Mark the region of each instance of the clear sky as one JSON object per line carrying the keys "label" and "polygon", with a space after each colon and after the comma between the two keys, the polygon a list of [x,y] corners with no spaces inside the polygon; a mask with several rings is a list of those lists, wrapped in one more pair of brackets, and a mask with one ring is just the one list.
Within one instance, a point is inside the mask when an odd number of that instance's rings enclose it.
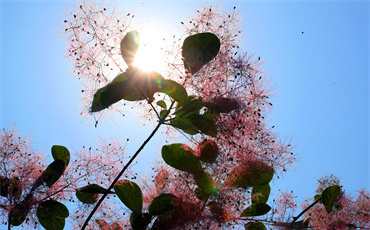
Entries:
{"label": "clear sky", "polygon": [[[345,190],[354,193],[362,187],[370,191],[369,158],[369,11],[369,3],[362,1],[263,1],[225,1],[221,4],[230,10],[236,5],[244,17],[243,34],[246,39],[240,44],[243,50],[265,59],[264,70],[271,78],[277,97],[273,98],[274,108],[269,116],[271,125],[283,136],[290,138],[300,156],[295,172],[291,171],[272,185],[273,192],[286,189],[293,190],[299,201],[307,197],[313,197],[317,179],[328,174],[333,174],[340,178]],[[80,86],[71,73],[71,63],[65,57],[65,39],[61,37],[57,29],[62,27],[64,16],[61,11],[67,6],[72,7],[72,1],[1,1],[1,6],[1,65],[0,117],[1,128],[10,127],[15,122],[20,131],[33,134],[33,140],[36,146],[49,152],[52,145],[64,145],[71,150],[98,143],[100,137],[130,139],[129,151],[134,152],[151,131],[150,127],[141,125],[135,115],[117,116],[114,121],[109,119],[95,129],[92,123],[85,123],[76,108],[81,102],[79,98]],[[182,27],[180,23],[199,8],[199,1],[148,1],[132,2],[118,1],[118,8],[135,13],[135,22],[161,22],[172,34]],[[153,154],[160,149],[161,134],[157,135],[138,158],[151,163]]]}

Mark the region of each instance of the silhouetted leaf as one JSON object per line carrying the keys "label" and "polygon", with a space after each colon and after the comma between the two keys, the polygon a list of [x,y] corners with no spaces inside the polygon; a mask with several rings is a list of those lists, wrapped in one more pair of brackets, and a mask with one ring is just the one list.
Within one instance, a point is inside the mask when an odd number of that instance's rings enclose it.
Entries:
{"label": "silhouetted leaf", "polygon": [[99,197],[98,193],[87,193],[79,191],[83,188],[81,188],[76,190],[76,196],[82,203],[89,204],[93,204],[97,202]]}
{"label": "silhouetted leaf", "polygon": [[46,200],[48,201],[41,202],[38,207],[36,212],[38,219],[40,223],[45,229],[52,230],[63,230],[65,225],[65,218],[69,217],[69,212],[66,206],[63,204],[57,201],[53,200]]}
{"label": "silhouetted leaf", "polygon": [[325,189],[322,193],[322,198],[321,200],[326,209],[328,213],[330,213],[334,204],[335,201],[337,200],[340,193],[340,186],[336,185],[334,185]]}
{"label": "silhouetted leaf", "polygon": [[64,161],[66,167],[69,163],[70,159],[70,154],[67,148],[63,146],[58,145],[54,145],[51,150],[52,154],[52,155],[54,159],[55,160],[59,159]]}
{"label": "silhouetted leaf", "polygon": [[94,96],[91,108],[91,112],[97,112],[102,110],[121,100],[128,93],[128,89],[127,89],[130,82],[130,81],[127,76],[123,73],[121,73],[110,83],[107,85],[99,89],[94,95]]}
{"label": "silhouetted leaf", "polygon": [[13,226],[20,226],[25,220],[29,212],[30,208],[28,207],[24,207],[20,208],[20,207],[15,210],[15,211],[11,213],[10,220],[10,224]]}
{"label": "silhouetted leaf", "polygon": [[[107,189],[104,188],[96,184],[90,184],[86,186],[80,188],[79,191],[83,193],[88,193],[103,194],[105,193]],[[114,192],[110,191],[109,194],[114,194]]]}
{"label": "silhouetted leaf", "polygon": [[314,199],[315,201],[321,198],[323,196],[320,194],[316,194],[314,197]]}
{"label": "silhouetted leaf", "polygon": [[216,195],[217,191],[213,186],[214,186],[213,180],[209,174],[202,170],[198,170],[195,174],[194,172],[194,179],[198,187],[201,189],[202,193]]}
{"label": "silhouetted leaf", "polygon": [[185,149],[184,147],[189,148],[182,144],[176,143],[178,144],[164,145],[162,148],[162,157],[166,163],[172,167],[182,171],[188,172],[193,174],[197,172],[202,170],[202,168],[200,162],[196,156],[191,152],[193,151],[189,149]]}
{"label": "silhouetted leaf", "polygon": [[188,99],[189,101],[184,104],[183,106],[176,110],[173,114],[179,117],[185,114],[187,115],[195,112],[195,113],[199,114],[200,109],[204,106],[204,103],[203,103],[201,98],[194,98],[190,100],[189,99],[190,97],[194,97],[193,96],[189,96]]}
{"label": "silhouetted leaf", "polygon": [[266,214],[271,210],[271,207],[268,205],[264,203],[257,203],[253,204],[248,207],[242,212],[241,217],[256,216],[258,216]]}
{"label": "silhouetted leaf", "polygon": [[155,197],[150,205],[149,209],[149,213],[152,215],[161,215],[169,211],[173,210],[178,199],[175,195],[171,194],[160,194],[159,196]]}
{"label": "silhouetted leaf", "polygon": [[142,212],[143,200],[142,192],[138,185],[135,183],[131,181],[127,180],[119,180],[114,187],[116,194],[125,206],[134,212],[138,213],[139,214]]}
{"label": "silhouetted leaf", "polygon": [[217,128],[214,122],[206,117],[202,115],[197,114],[194,114],[187,116],[187,119],[196,127],[203,133],[207,135],[215,137],[217,134],[218,133]]}
{"label": "silhouetted leaf", "polygon": [[272,180],[274,173],[272,167],[261,161],[249,161],[249,162],[238,166],[233,169],[229,174],[225,182],[226,187],[227,186],[240,187],[244,188],[258,186],[262,186],[268,184]]}
{"label": "silhouetted leaf", "polygon": [[187,37],[184,41],[182,49],[182,55],[184,59],[184,66],[190,73],[194,74],[199,71],[202,67],[214,58],[217,54],[220,48],[220,41],[216,35],[206,32],[208,33],[200,33]]}
{"label": "silhouetted leaf", "polygon": [[214,163],[216,160],[219,154],[219,150],[217,145],[216,142],[215,142],[211,140],[208,139],[204,140],[199,144],[200,148],[200,152],[199,159],[204,162],[209,163]]}
{"label": "silhouetted leaf", "polygon": [[186,103],[188,96],[186,91],[184,87],[180,84],[172,80],[165,80],[160,84],[158,92],[161,92],[166,94],[179,103],[182,104]]}
{"label": "silhouetted leaf", "polygon": [[186,118],[185,118],[180,117],[170,121],[170,125],[171,125],[176,128],[180,129],[186,133],[192,135],[196,135],[198,132],[198,128],[195,126]]}
{"label": "silhouetted leaf", "polygon": [[133,230],[145,230],[150,223],[152,218],[152,215],[148,213],[140,213],[133,212],[130,216],[130,220],[131,226]]}
{"label": "silhouetted leaf", "polygon": [[135,67],[131,67],[126,70],[125,75],[129,78],[129,83],[124,90],[126,92],[123,97],[124,100],[132,101],[136,101],[143,100],[148,98],[150,101],[154,101],[153,96],[155,92],[161,92],[162,86],[166,80],[162,76],[162,75],[155,71],[147,72]]}
{"label": "silhouetted leaf", "polygon": [[208,108],[214,111],[221,113],[229,113],[234,110],[238,107],[238,101],[234,99],[222,97],[217,97],[210,102],[206,102],[205,105]]}
{"label": "silhouetted leaf", "polygon": [[138,50],[139,44],[139,33],[136,31],[130,31],[130,32],[125,35],[125,36],[122,40],[120,46],[121,54],[128,66],[132,66],[135,56]]}
{"label": "silhouetted leaf", "polygon": [[271,189],[269,184],[268,184],[261,186],[257,186],[253,187],[252,192],[252,203],[267,203],[267,201],[268,201]]}
{"label": "silhouetted leaf", "polygon": [[259,222],[251,222],[253,223],[248,223],[247,227],[246,225],[245,228],[247,230],[267,230],[267,229],[263,223]]}
{"label": "silhouetted leaf", "polygon": [[41,181],[46,183],[48,187],[50,187],[61,177],[64,172],[65,168],[66,168],[65,161],[60,159],[56,159],[50,164],[42,174],[40,177]]}

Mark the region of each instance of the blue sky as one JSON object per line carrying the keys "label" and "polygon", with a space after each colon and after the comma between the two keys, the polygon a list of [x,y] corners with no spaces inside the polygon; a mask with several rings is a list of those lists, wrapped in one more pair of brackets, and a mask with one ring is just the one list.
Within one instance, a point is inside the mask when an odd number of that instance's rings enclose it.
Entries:
{"label": "blue sky", "polygon": [[[283,136],[292,137],[292,143],[301,157],[294,172],[290,171],[273,185],[273,192],[283,189],[293,190],[299,201],[314,195],[317,179],[328,174],[333,174],[340,178],[344,188],[352,193],[361,188],[369,189],[369,75],[369,6],[368,2],[350,1],[316,1],[306,2],[286,1],[282,2],[266,1],[224,1],[225,8],[231,10],[233,6],[238,6],[244,18],[243,34],[246,39],[241,43],[242,49],[266,60],[263,69],[270,76],[278,96],[273,99],[274,108],[269,116],[271,126]],[[1,91],[0,115],[1,127],[11,127],[15,121],[20,131],[34,134],[33,139],[37,147],[50,151],[51,146],[55,144],[64,145],[71,150],[98,143],[99,137],[132,139],[128,151],[134,152],[151,130],[148,126],[140,125],[134,114],[116,117],[115,121],[107,120],[96,129],[93,124],[85,123],[76,108],[80,103],[79,97],[80,85],[71,74],[71,63],[65,57],[65,41],[57,30],[62,27],[64,6],[73,6],[72,1],[1,1]],[[131,10],[135,13],[135,22],[155,20],[163,22],[173,34],[182,27],[180,23],[199,8],[199,1],[177,1],[171,4],[167,1],[149,2],[118,1],[118,9]],[[159,133],[138,158],[150,162],[162,138]]]}

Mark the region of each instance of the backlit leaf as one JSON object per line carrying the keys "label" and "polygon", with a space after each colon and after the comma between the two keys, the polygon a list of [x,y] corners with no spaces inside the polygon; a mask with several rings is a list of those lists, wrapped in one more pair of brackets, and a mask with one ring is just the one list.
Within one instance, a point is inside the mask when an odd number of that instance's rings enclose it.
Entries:
{"label": "backlit leaf", "polygon": [[146,230],[147,227],[150,223],[152,219],[152,215],[148,213],[140,213],[132,212],[130,216],[130,220],[131,226],[133,230]]}
{"label": "backlit leaf", "polygon": [[261,186],[257,186],[253,187],[252,192],[252,203],[267,203],[267,201],[268,201],[271,189],[269,184],[268,184]]}
{"label": "backlit leaf", "polygon": [[199,159],[204,162],[209,163],[214,163],[216,160],[219,154],[219,150],[217,145],[216,142],[212,141],[213,140],[206,139],[199,144],[200,148],[200,154]]}
{"label": "backlit leaf", "polygon": [[259,222],[251,222],[253,223],[248,223],[247,227],[246,225],[245,228],[247,230],[267,230],[267,229],[263,223]]}
{"label": "backlit leaf", "polygon": [[175,206],[178,199],[175,195],[171,194],[160,194],[159,196],[155,197],[150,205],[149,209],[149,213],[152,215],[161,215],[174,209]]}
{"label": "backlit leaf", "polygon": [[165,80],[160,84],[159,89],[158,93],[159,92],[161,92],[166,94],[172,98],[172,99],[181,104],[182,104],[186,103],[188,96],[186,91],[184,87],[180,84],[172,80]]}
{"label": "backlit leaf", "polygon": [[210,136],[214,137],[217,136],[218,131],[216,126],[214,122],[206,117],[202,115],[196,114],[192,114],[187,117],[188,120],[203,133]]}
{"label": "backlit leaf", "polygon": [[325,189],[322,193],[322,198],[321,200],[326,209],[328,213],[330,213],[334,204],[335,201],[337,200],[340,193],[340,186],[336,185],[334,185]]}
{"label": "backlit leaf", "polygon": [[127,180],[119,180],[114,187],[116,194],[125,206],[134,212],[138,213],[139,214],[142,212],[143,200],[142,192],[138,185],[135,183],[131,181]]}
{"label": "backlit leaf", "polygon": [[135,56],[138,50],[139,44],[139,33],[136,31],[131,31],[125,35],[120,44],[120,45],[121,54],[128,66],[132,66]]}
{"label": "backlit leaf", "polygon": [[182,171],[188,172],[193,174],[201,170],[202,170],[202,168],[200,162],[196,156],[192,153],[193,151],[186,146],[182,144],[176,143],[178,144],[164,145],[162,148],[162,157],[166,163],[172,167]]}
{"label": "backlit leaf", "polygon": [[256,216],[260,216],[268,213],[271,209],[272,208],[268,205],[264,203],[257,203],[253,204],[248,207],[242,212],[241,217]]}
{"label": "backlit leaf", "polygon": [[261,161],[249,161],[248,163],[240,165],[234,168],[229,174],[225,182],[225,186],[239,187],[246,188],[248,187],[261,186],[268,184],[272,180],[274,173],[272,167]]}
{"label": "backlit leaf", "polygon": [[200,33],[187,37],[184,41],[182,49],[182,55],[184,59],[184,66],[190,73],[194,74],[199,71],[202,67],[214,58],[217,54],[220,48],[220,41],[216,35],[206,32],[208,33]]}
{"label": "backlit leaf", "polygon": [[53,200],[46,200],[48,201],[41,202],[38,207],[36,212],[38,219],[40,223],[45,229],[50,230],[63,230],[65,225],[65,218],[69,217],[69,212],[66,206],[63,204],[57,201]]}
{"label": "backlit leaf", "polygon": [[65,168],[66,168],[65,161],[60,159],[56,159],[50,164],[42,174],[40,177],[41,181],[46,183],[48,187],[50,187],[61,177],[64,172]]}
{"label": "backlit leaf", "polygon": [[70,155],[69,151],[66,147],[58,145],[54,145],[51,150],[54,160],[61,159],[59,160],[63,160],[66,166],[69,164],[70,159]]}

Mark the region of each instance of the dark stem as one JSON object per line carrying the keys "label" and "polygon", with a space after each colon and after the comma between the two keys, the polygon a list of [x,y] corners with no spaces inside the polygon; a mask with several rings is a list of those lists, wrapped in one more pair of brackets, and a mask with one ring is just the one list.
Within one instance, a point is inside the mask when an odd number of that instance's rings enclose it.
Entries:
{"label": "dark stem", "polygon": [[8,217],[8,230],[11,230],[11,222],[10,224],[12,212],[13,211],[9,212]]}
{"label": "dark stem", "polygon": [[134,160],[145,146],[150,140],[158,130],[160,126],[164,123],[164,119],[160,119],[159,123],[158,124],[149,136],[143,143],[140,147],[128,162],[117,176],[103,195],[95,206],[91,213],[89,215],[81,229],[84,230],[92,217],[97,210],[100,205],[119,179]]}
{"label": "dark stem", "polygon": [[292,223],[290,224],[293,224],[306,212],[315,205],[321,200],[321,197],[318,199],[313,203],[301,212],[298,216],[294,217]]}

